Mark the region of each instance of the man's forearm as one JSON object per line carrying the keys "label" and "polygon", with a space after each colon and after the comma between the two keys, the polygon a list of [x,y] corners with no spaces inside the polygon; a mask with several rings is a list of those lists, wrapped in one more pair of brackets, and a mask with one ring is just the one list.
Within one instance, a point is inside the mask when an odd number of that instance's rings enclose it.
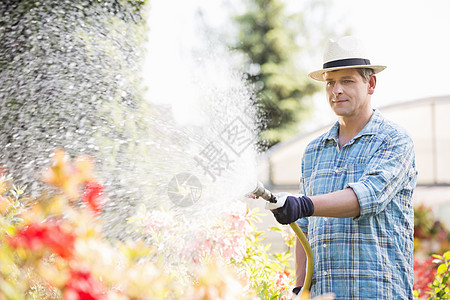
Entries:
{"label": "man's forearm", "polygon": [[289,224],[301,218],[312,216],[330,217],[341,218],[358,217],[360,214],[360,205],[357,197],[352,188],[346,188],[346,189],[326,194],[318,195],[309,197],[304,195],[297,196],[291,195],[280,195],[276,204],[278,208],[272,209],[271,210],[278,222],[282,224]]}
{"label": "man's forearm", "polygon": [[358,199],[352,188],[346,188],[346,189],[326,194],[314,196],[310,197],[314,205],[314,212],[313,216],[332,217],[341,218],[356,217],[360,215],[360,207]]}
{"label": "man's forearm", "polygon": [[306,275],[306,269],[307,257],[304,249],[299,239],[297,238],[296,237],[295,248],[295,286],[298,287],[303,287],[304,282]]}

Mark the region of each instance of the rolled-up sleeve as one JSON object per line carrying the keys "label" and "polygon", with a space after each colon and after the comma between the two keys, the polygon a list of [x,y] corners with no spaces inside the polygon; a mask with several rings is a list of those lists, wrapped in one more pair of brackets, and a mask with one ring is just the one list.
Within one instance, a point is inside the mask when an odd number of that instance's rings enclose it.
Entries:
{"label": "rolled-up sleeve", "polygon": [[346,186],[353,189],[359,201],[361,210],[359,216],[353,219],[356,220],[380,213],[384,210],[389,203],[400,190],[405,188],[405,183],[409,181],[416,173],[414,165],[414,147],[411,138],[406,134],[398,134],[394,137],[391,136],[386,138],[377,150],[365,168],[363,173],[357,182],[349,182]]}

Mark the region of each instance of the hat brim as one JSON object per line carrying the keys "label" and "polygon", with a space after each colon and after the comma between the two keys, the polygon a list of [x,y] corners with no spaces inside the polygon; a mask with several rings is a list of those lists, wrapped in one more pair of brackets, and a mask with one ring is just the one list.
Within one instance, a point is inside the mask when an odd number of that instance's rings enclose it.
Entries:
{"label": "hat brim", "polygon": [[344,69],[358,68],[362,68],[373,69],[374,73],[376,74],[386,69],[386,66],[380,65],[352,65],[350,66],[343,66],[332,68],[323,69],[311,72],[307,75],[311,78],[318,81],[325,81],[324,76],[325,73],[328,72]]}

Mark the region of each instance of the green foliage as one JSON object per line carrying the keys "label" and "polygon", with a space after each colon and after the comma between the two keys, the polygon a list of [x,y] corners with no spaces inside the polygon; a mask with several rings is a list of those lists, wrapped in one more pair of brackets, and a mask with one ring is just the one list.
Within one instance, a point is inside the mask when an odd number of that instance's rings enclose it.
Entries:
{"label": "green foliage", "polygon": [[[146,220],[149,240],[155,234],[172,232],[184,254],[192,253],[185,257],[181,255],[175,256],[177,265],[169,266],[163,260],[164,252],[170,251],[161,240],[149,244],[143,240],[113,241],[107,239],[101,232],[102,217],[96,212],[104,202],[98,200],[104,195],[97,192],[88,196],[87,189],[95,182],[93,160],[85,156],[77,157],[72,161],[62,149],[55,151],[52,165],[41,174],[45,184],[53,186],[54,190],[35,198],[28,198],[24,188],[14,185],[10,176],[0,176],[0,294],[6,299],[69,299],[69,295],[86,296],[78,299],[220,299],[256,299],[255,294],[261,299],[286,299],[293,285],[292,255],[290,250],[296,237],[287,225],[270,228],[281,234],[286,243],[287,251],[270,254],[270,245],[264,242],[263,232],[256,230],[256,223],[260,221],[256,211],[247,209],[228,213],[215,225],[203,228],[213,234],[205,236],[200,230],[188,249],[182,245],[175,230],[182,227],[171,219],[170,214],[153,211],[151,215],[136,216],[136,221]],[[200,249],[198,255],[186,265],[187,276],[183,276],[184,267],[180,267],[182,261],[191,258],[195,249]],[[165,223],[160,221],[170,219]]]}
{"label": "green foliage", "polygon": [[[443,255],[433,255],[434,259],[433,263],[439,264],[435,275],[433,281],[428,286],[432,289],[426,293],[430,295],[426,300],[445,299],[450,299],[450,251],[446,251]],[[414,291],[414,299],[419,299],[419,291]]]}
{"label": "green foliage", "polygon": [[17,215],[21,212],[29,205],[28,197],[24,196],[24,191],[26,188],[26,186],[23,187],[12,184],[12,177],[1,173],[0,178],[0,212],[3,217],[4,218],[0,218],[0,230],[8,234],[12,234],[15,230],[15,225],[23,220]]}
{"label": "green foliage", "polygon": [[304,97],[312,94],[318,90],[318,86],[310,80],[306,76],[295,63],[296,56],[302,49],[296,42],[296,36],[302,35],[301,16],[297,15],[287,15],[283,1],[279,0],[246,0],[247,9],[245,14],[235,17],[240,29],[239,36],[239,41],[235,48],[248,56],[247,69],[248,80],[255,86],[257,94],[257,105],[259,109],[259,116],[264,121],[260,140],[266,142],[269,147],[280,141],[289,137],[297,132],[298,123],[306,114],[309,108],[304,101]]}
{"label": "green foliage", "polygon": [[443,255],[432,255],[435,259],[434,262],[439,264],[435,277],[431,285],[432,290],[430,292],[430,297],[427,299],[450,299],[450,251],[446,251]]}
{"label": "green foliage", "polygon": [[[102,196],[101,194],[87,196],[87,186],[93,182],[93,161],[84,156],[76,158],[73,163],[63,150],[55,151],[54,164],[41,175],[45,183],[54,187],[54,192],[45,193],[38,198],[31,200],[25,196],[24,189],[12,184],[12,177],[0,176],[0,299],[15,299],[19,300],[38,299],[124,299],[142,300],[147,299],[254,299],[254,292],[248,288],[248,283],[243,279],[227,264],[213,257],[209,257],[189,266],[189,276],[180,276],[180,272],[168,272],[168,265],[161,262],[162,251],[141,241],[130,240],[125,243],[107,240],[101,231],[101,220],[95,216],[92,204]],[[182,284],[180,279],[188,280],[190,284]]]}
{"label": "green foliage", "polygon": [[[290,249],[291,241],[294,240],[292,231],[290,239],[286,239],[287,250],[285,252],[269,254],[271,245],[264,242],[263,232],[257,230],[255,224],[261,221],[253,211],[250,224],[253,228],[246,236],[247,250],[246,255],[242,261],[236,264],[238,268],[244,271],[249,278],[251,286],[257,293],[259,299],[281,299],[289,294],[289,288],[293,286],[294,281],[291,275],[293,271],[291,267],[291,263],[293,258]],[[271,228],[283,234],[283,229],[277,228]]]}

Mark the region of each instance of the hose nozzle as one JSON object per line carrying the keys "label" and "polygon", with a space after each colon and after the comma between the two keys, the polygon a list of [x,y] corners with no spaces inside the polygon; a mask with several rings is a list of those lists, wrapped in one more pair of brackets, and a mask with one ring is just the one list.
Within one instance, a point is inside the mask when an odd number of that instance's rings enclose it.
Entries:
{"label": "hose nozzle", "polygon": [[257,197],[260,197],[272,203],[276,203],[277,201],[276,197],[268,190],[265,188],[263,184],[259,181],[257,181],[257,184],[255,190],[251,193]]}

